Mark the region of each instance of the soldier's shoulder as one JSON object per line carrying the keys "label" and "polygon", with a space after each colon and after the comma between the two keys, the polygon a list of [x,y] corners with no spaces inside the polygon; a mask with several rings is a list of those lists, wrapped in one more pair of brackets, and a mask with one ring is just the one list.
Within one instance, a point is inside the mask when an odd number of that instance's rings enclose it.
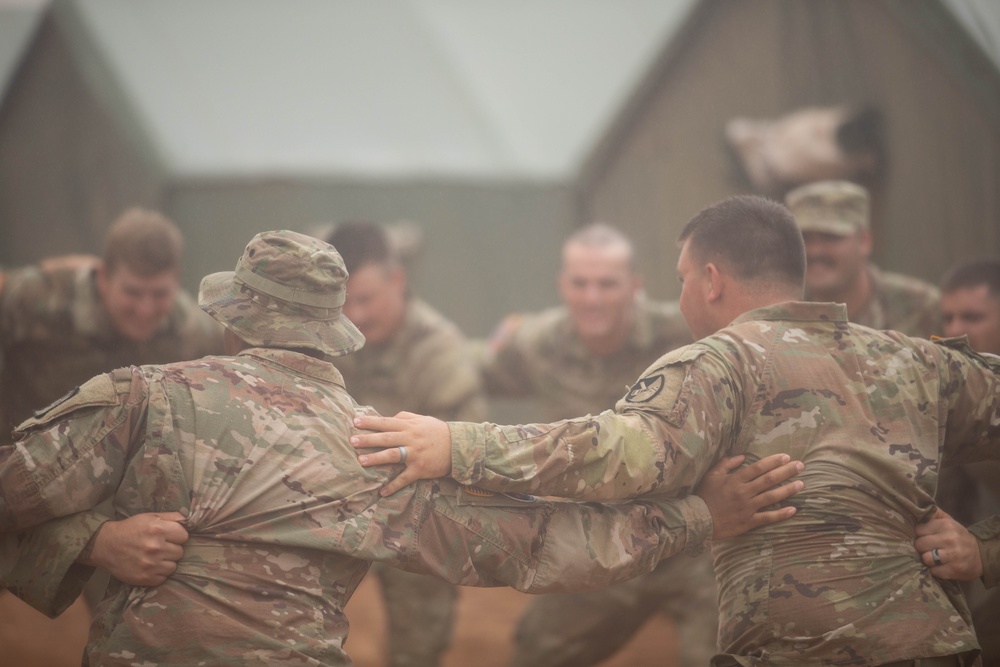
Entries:
{"label": "soldier's shoulder", "polygon": [[648,322],[655,344],[659,347],[675,347],[692,342],[689,328],[677,301],[656,301],[643,299],[638,302],[638,320]]}
{"label": "soldier's shoulder", "polygon": [[933,303],[935,307],[940,298],[940,292],[936,286],[917,277],[894,272],[880,271],[879,276],[879,286],[888,300],[904,300],[917,303],[928,304]]}
{"label": "soldier's shoulder", "polygon": [[457,325],[438,310],[420,298],[413,298],[407,306],[407,313],[404,328],[406,336],[418,340],[427,340],[436,342],[449,343],[464,342],[465,336]]}

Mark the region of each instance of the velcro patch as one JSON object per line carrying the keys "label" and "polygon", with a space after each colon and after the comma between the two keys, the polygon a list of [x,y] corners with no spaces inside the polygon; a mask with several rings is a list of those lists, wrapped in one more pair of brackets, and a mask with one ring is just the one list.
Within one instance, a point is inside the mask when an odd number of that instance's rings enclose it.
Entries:
{"label": "velcro patch", "polygon": [[40,425],[48,424],[79,409],[87,407],[116,405],[119,401],[114,382],[108,374],[101,374],[93,378],[46,407],[36,411],[32,416],[16,428],[18,432],[27,430]]}

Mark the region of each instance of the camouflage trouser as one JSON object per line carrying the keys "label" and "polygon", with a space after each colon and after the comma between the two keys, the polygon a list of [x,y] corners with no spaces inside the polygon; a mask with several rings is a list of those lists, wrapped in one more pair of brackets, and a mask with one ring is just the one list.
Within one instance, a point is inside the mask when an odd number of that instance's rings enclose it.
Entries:
{"label": "camouflage trouser", "polygon": [[651,573],[612,587],[577,593],[539,596],[532,601],[517,627],[512,667],[584,667],[597,664],[613,654],[625,644],[651,615],[660,611],[672,618],[677,627],[681,667],[705,667],[716,652],[718,617],[716,585],[710,556],[707,552],[696,558],[679,556],[665,560]]}
{"label": "camouflage trouser", "polygon": [[450,644],[453,625],[453,610],[457,594],[457,586],[431,576],[414,574],[376,563],[372,568],[379,578],[388,614],[388,667],[434,667],[439,665],[441,656]]}

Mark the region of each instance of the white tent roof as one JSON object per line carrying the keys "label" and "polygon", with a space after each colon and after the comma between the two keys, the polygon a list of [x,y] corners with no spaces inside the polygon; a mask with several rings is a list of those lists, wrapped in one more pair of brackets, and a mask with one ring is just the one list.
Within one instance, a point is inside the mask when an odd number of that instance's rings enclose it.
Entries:
{"label": "white tent roof", "polygon": [[465,177],[563,179],[572,174],[697,0],[364,0],[212,0],[74,0],[59,8],[73,14],[88,49],[97,49],[102,68],[132,106],[131,111],[167,171],[187,176],[294,175],[324,174],[397,176],[442,175]]}

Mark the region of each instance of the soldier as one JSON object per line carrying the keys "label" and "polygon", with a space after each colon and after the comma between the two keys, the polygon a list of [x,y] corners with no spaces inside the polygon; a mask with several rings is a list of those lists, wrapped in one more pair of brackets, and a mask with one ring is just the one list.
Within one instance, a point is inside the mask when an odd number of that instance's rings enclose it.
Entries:
{"label": "soldier", "polygon": [[[350,664],[342,646],[348,630],[342,609],[373,559],[444,577],[461,584],[510,585],[532,592],[608,584],[650,570],[661,557],[697,546],[709,534],[726,537],[730,526],[714,525],[705,504],[697,498],[606,505],[544,502],[529,496],[491,493],[445,481],[418,484],[388,499],[377,492],[401,467],[373,470],[360,467],[348,442],[354,414],[369,412],[351,400],[331,359],[360,349],[365,339],[341,312],[348,274],[338,253],[328,244],[292,231],[259,233],[247,246],[234,271],[204,277],[198,303],[225,327],[225,356],[166,365],[122,368],[99,376],[17,428],[15,445],[0,448],[0,535],[88,509],[109,495],[120,518],[150,511],[181,513],[189,536],[176,571],[158,588],[133,587],[114,580],[91,629],[86,659],[91,664],[233,665]],[[43,563],[34,563],[36,576],[60,588],[79,586],[80,573],[54,573]],[[795,513],[787,510],[755,514],[748,525],[763,525]],[[760,494],[757,506],[787,497],[793,484]],[[17,542],[6,538],[3,565],[16,561]]]}
{"label": "soldier", "polygon": [[0,376],[0,443],[10,443],[10,431],[21,421],[96,374],[129,364],[162,363],[193,359],[221,351],[222,330],[196,306],[193,299],[179,287],[182,237],[172,222],[156,212],[135,208],[125,211],[107,231],[102,259],[94,265],[87,263],[29,267],[5,272],[0,293],[0,345],[4,361]]}
{"label": "soldier", "polygon": [[[645,368],[663,354],[692,341],[677,303],[646,300],[641,276],[636,270],[632,243],[623,233],[604,223],[594,223],[575,232],[564,242],[558,286],[563,305],[534,315],[508,315],[486,346],[480,346],[479,362],[487,392],[492,395],[538,398],[545,419],[551,421],[610,409]],[[681,665],[704,666],[715,652],[718,611],[714,576],[707,552],[695,558],[665,559],[654,572],[606,589],[534,598],[517,626],[512,664],[517,667],[584,667],[597,664],[620,649],[656,611],[662,611],[677,624]]]}
{"label": "soldier", "polygon": [[[948,337],[967,336],[969,343],[977,352],[1000,355],[1000,259],[983,258],[963,262],[953,267],[941,280],[941,314],[943,334]],[[939,549],[942,558],[963,560],[962,556],[952,550],[964,545],[978,557],[978,540],[961,526],[975,522],[1000,511],[1000,469],[995,463],[948,467],[942,473],[938,489],[939,513],[925,528],[927,533],[918,544],[938,544],[937,534],[951,530],[959,542],[954,548],[949,544]],[[988,665],[1000,664],[1000,589],[986,590],[970,583],[963,586],[972,612],[973,622],[983,650],[983,664]],[[942,567],[931,570],[938,576],[957,578],[951,573],[937,574]],[[980,578],[979,572],[968,579]]]}
{"label": "soldier", "polygon": [[[350,275],[343,312],[366,336],[365,348],[334,361],[344,378],[347,389],[356,400],[388,415],[407,410],[429,414],[445,420],[485,421],[486,409],[482,388],[465,339],[456,326],[423,301],[409,293],[406,273],[390,244],[386,231],[375,222],[355,221],[337,225],[326,240],[339,250]],[[442,653],[450,646],[457,589],[452,583],[441,579],[377,564],[372,568],[380,582],[388,618],[388,655],[390,667],[432,667],[440,663]]]}
{"label": "soldier", "polygon": [[[805,490],[793,501],[799,511],[791,520],[712,545],[720,596],[720,654],[711,663],[717,667],[745,665],[970,665],[980,652],[959,587],[936,579],[914,554],[914,527],[933,514],[940,456],[957,463],[1000,458],[1000,360],[977,355],[959,340],[945,345],[851,324],[843,304],[801,302],[806,259],[801,236],[787,208],[765,199],[740,195],[701,210],[683,230],[677,270],[682,283],[680,306],[697,342],[669,353],[653,364],[611,412],[545,425],[504,426],[441,422],[421,415],[399,419],[360,416],[354,424],[387,432],[351,436],[356,447],[406,447],[406,469],[381,491],[389,495],[414,479],[449,474],[460,482],[497,490],[597,499],[688,493],[718,457],[741,452],[751,459],[786,450],[803,458]],[[363,466],[399,461],[397,449],[361,454]],[[1000,562],[988,563],[995,582]],[[948,554],[931,551],[944,563]]]}
{"label": "soldier", "polygon": [[820,181],[800,187],[786,194],[786,202],[801,230],[805,242],[807,265],[805,284],[807,300],[845,303],[849,321],[878,329],[893,329],[910,336],[929,337],[939,331],[939,294],[934,286],[912,277],[882,271],[869,261],[872,250],[872,237],[869,224],[869,198],[867,190],[856,184],[844,181]]}
{"label": "soldier", "polygon": [[[134,207],[122,213],[106,232],[102,259],[73,257],[0,273],[0,356],[3,360],[0,372],[0,444],[9,443],[14,426],[98,373],[131,364],[162,363],[192,359],[222,351],[222,328],[198,308],[192,297],[179,288],[183,238],[174,224],[159,213]],[[49,544],[56,537],[71,550],[83,548],[106,517],[99,513],[88,513],[39,530],[39,544]],[[26,615],[31,611],[6,598],[6,613]],[[100,594],[101,580],[87,591],[91,604]]]}

